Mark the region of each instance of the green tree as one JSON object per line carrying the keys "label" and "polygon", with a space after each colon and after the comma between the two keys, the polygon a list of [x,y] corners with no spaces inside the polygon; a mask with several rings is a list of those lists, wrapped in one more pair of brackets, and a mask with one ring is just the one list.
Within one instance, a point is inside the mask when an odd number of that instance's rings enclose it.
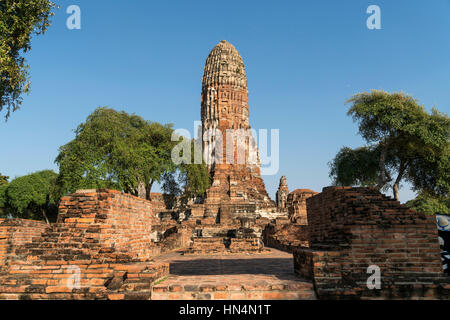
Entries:
{"label": "green tree", "polygon": [[[347,150],[341,150],[330,165],[331,169],[330,174],[336,184],[347,185],[362,185],[367,184],[367,176],[372,184],[375,173],[377,177],[377,185],[379,189],[392,187],[394,197],[398,200],[401,181],[410,181],[418,191],[423,190],[443,194],[448,193],[448,159],[448,152],[450,123],[448,117],[434,109],[431,115],[410,96],[400,93],[390,94],[386,92],[373,90],[369,93],[360,93],[348,100],[352,105],[348,113],[359,125],[359,132],[369,145],[365,149]],[[375,159],[378,163],[377,169],[374,165]],[[365,160],[369,163],[362,164]],[[363,167],[358,167],[355,163]]]}
{"label": "green tree", "polygon": [[18,109],[22,102],[22,94],[29,92],[30,83],[28,71],[29,67],[23,55],[31,49],[31,38],[33,34],[39,35],[45,33],[50,24],[50,19],[53,14],[52,10],[56,7],[53,2],[46,0],[2,0],[0,3],[0,111],[6,108],[6,113],[5,117],[7,120],[11,113]]}
{"label": "green tree", "polygon": [[425,141],[417,151],[418,156],[413,158],[408,172],[409,178],[413,185],[415,191],[421,193],[423,192],[437,198],[448,197],[450,189],[450,145],[449,141],[450,133],[450,122],[448,116],[433,109],[432,114],[423,121],[423,131],[422,136]]}
{"label": "green tree", "polygon": [[9,184],[0,184],[0,218],[3,218],[7,216],[7,205],[6,192],[8,185]]}
{"label": "green tree", "polygon": [[0,172],[0,185],[5,185],[9,183],[8,181],[9,177],[7,176],[3,176]]}
{"label": "green tree", "polygon": [[9,183],[8,179],[10,178],[7,176],[3,176],[0,172],[0,218],[4,217],[7,215],[7,211],[6,192],[7,187]]}
{"label": "green tree", "polygon": [[333,180],[333,184],[340,186],[360,185],[361,186],[373,186],[377,184],[379,169],[378,163],[379,153],[377,149],[369,147],[361,147],[356,149],[352,149],[348,147],[342,147],[335,157],[329,164],[330,168],[330,176]]}
{"label": "green tree", "polygon": [[195,153],[201,150],[201,141],[193,139],[191,145],[191,159],[190,163],[181,163],[179,166],[180,173],[179,180],[186,201],[194,198],[199,197],[203,198],[207,190],[210,186],[211,182],[211,178],[206,164],[203,159],[201,152],[198,156],[202,159],[201,163],[195,164]]}
{"label": "green tree", "polygon": [[406,202],[406,206],[419,212],[423,212],[427,214],[441,214],[450,215],[450,197],[439,197],[431,196],[425,193],[423,193],[414,199]]}
{"label": "green tree", "polygon": [[163,182],[162,186],[163,196],[164,201],[167,208],[171,209],[175,208],[178,204],[178,199],[182,196],[183,192],[178,181],[177,172],[166,172],[163,176]]}
{"label": "green tree", "polygon": [[147,121],[136,115],[130,115],[125,112],[118,112],[112,109],[104,107],[95,110],[87,119],[85,123],[80,124],[75,131],[76,138],[59,149],[59,154],[55,161],[58,163],[60,171],[59,182],[62,193],[72,192],[79,188],[112,188],[124,191],[139,196],[139,188],[142,184],[145,189],[145,197],[150,200],[151,189],[154,182],[160,182],[165,172],[174,171],[175,167],[171,160],[171,150],[174,144],[171,140],[172,126]]}
{"label": "green tree", "polygon": [[[210,186],[210,176],[206,165],[203,160],[202,163],[196,164],[194,160],[196,151],[201,149],[194,146],[200,142],[192,139],[191,144],[191,159],[186,163],[182,163],[176,166],[176,171],[168,172],[164,175],[162,188],[166,204],[170,208],[172,208],[178,204],[179,204],[181,208],[185,207],[189,201],[198,198],[203,198],[207,190]],[[177,199],[179,199],[179,203],[177,203]]]}
{"label": "green tree", "polygon": [[6,187],[6,198],[7,206],[13,216],[28,219],[39,219],[43,218],[48,223],[56,218],[57,214],[57,205],[59,201],[59,195],[56,188],[56,182],[58,174],[50,170],[44,170],[24,176],[16,178]]}

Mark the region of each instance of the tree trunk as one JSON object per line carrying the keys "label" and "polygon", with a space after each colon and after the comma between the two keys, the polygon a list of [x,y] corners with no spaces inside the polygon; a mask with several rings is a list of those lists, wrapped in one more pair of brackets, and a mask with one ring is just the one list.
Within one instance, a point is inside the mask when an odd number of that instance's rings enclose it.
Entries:
{"label": "tree trunk", "polygon": [[136,190],[136,196],[138,196],[140,198],[145,199],[146,197],[146,191],[144,182],[140,181],[139,183],[138,181],[138,186]]}
{"label": "tree trunk", "polygon": [[42,207],[41,211],[44,218],[47,224],[50,225],[50,223],[44,209]]}
{"label": "tree trunk", "polygon": [[403,160],[401,160],[397,178],[393,186],[393,193],[395,200],[399,201],[399,185],[402,178],[405,170],[406,168],[405,164]]}
{"label": "tree trunk", "polygon": [[145,186],[147,187],[145,188],[146,194],[146,199],[150,201],[151,201],[151,189],[154,182],[154,180],[151,180],[149,184]]}
{"label": "tree trunk", "polygon": [[385,163],[386,159],[387,149],[388,146],[386,141],[384,141],[382,145],[382,148],[380,156],[379,164],[380,172],[379,179],[377,187],[379,189],[383,188],[386,182],[386,170]]}

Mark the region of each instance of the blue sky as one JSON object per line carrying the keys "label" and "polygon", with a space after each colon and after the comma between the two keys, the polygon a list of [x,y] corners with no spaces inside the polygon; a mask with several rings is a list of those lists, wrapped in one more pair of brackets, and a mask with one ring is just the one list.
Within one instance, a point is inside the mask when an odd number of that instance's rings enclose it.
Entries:
{"label": "blue sky", "polygon": [[[352,0],[340,1],[151,1],[61,0],[52,26],[45,35],[33,38],[31,52],[27,54],[32,82],[31,93],[25,97],[22,108],[13,114],[8,122],[0,121],[0,173],[13,177],[48,168],[58,171],[54,162],[59,147],[74,138],[73,130],[98,106],[107,106],[139,115],[148,120],[174,124],[175,128],[186,128],[193,132],[193,122],[200,119],[200,99],[203,65],[210,50],[224,38],[238,49],[245,62],[249,88],[250,123],[254,129],[280,129],[280,170],[276,176],[263,176],[269,193],[273,199],[281,175],[286,175],[290,189],[309,188],[319,191],[330,184],[328,163],[342,146],[358,147],[364,143],[357,133],[357,127],[346,114],[348,107],[343,102],[355,93],[372,89],[403,91],[414,96],[429,109],[433,106],[444,112],[450,112],[450,0],[419,1],[415,0],[373,1]],[[81,30],[68,30],[66,26],[66,8],[73,3],[81,8]],[[373,3],[381,8],[381,30],[368,30],[366,8]],[[406,184],[401,191],[401,201],[415,197]]]}

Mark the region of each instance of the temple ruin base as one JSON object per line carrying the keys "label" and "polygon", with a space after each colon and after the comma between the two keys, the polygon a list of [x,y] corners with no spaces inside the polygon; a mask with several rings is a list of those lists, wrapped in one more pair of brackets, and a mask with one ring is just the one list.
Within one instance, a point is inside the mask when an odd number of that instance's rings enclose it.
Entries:
{"label": "temple ruin base", "polygon": [[[0,299],[316,299],[448,299],[450,295],[450,278],[443,275],[435,218],[410,210],[372,188],[331,188],[306,199],[307,212],[300,221],[308,221],[306,226],[285,217],[274,218],[256,217],[230,207],[226,211],[226,224],[215,217],[205,217],[203,207],[196,204],[195,214],[180,221],[162,218],[151,202],[112,190],[83,190],[61,199],[58,222],[49,226],[41,222],[18,219],[0,219]],[[368,279],[378,267],[381,278],[381,289],[367,287]],[[286,253],[281,252],[267,247],[275,247]]]}

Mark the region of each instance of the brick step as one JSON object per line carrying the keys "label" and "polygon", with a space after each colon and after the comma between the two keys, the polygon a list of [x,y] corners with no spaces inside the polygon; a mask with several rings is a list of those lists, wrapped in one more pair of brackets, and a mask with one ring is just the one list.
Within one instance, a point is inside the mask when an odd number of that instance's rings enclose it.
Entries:
{"label": "brick step", "polygon": [[252,280],[245,280],[238,283],[234,282],[227,282],[226,277],[214,281],[196,282],[188,282],[182,277],[171,276],[166,280],[153,286],[151,300],[256,300],[314,300],[316,297],[312,283],[303,279],[295,280],[272,280],[268,281]]}
{"label": "brick step", "polygon": [[74,274],[66,268],[70,265],[31,265],[15,265],[7,272],[0,272],[0,299],[119,299],[146,300],[150,299],[152,283],[168,274],[169,267],[167,263],[142,262],[126,264],[95,264],[79,265],[80,271],[80,288],[71,289],[67,286],[68,280]]}
{"label": "brick step", "polygon": [[97,243],[92,242],[86,242],[86,238],[78,238],[72,237],[66,242],[58,241],[57,242],[58,238],[40,238],[38,239],[40,240],[34,241],[25,245],[26,248],[31,248],[50,247],[79,246],[83,246],[95,244]]}

